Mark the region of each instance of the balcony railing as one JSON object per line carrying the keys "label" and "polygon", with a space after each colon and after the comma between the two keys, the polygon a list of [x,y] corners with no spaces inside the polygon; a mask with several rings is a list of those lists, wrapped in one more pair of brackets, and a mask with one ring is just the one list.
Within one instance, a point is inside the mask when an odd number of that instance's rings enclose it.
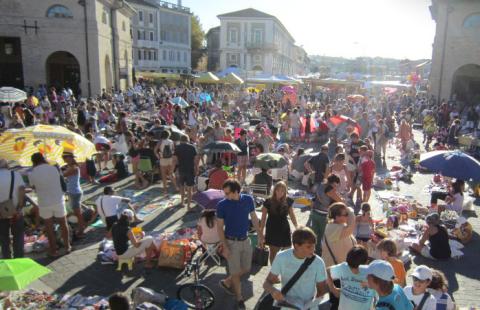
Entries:
{"label": "balcony railing", "polygon": [[159,45],[159,43],[158,41],[142,40],[137,40],[137,42],[136,47],[141,48],[151,48],[158,49]]}
{"label": "balcony railing", "polygon": [[277,45],[273,43],[259,42],[247,42],[246,41],[245,46],[247,49],[253,49],[270,50],[278,50],[278,46]]}
{"label": "balcony railing", "polygon": [[157,3],[162,7],[166,8],[183,12],[188,13],[190,13],[190,9],[188,7],[180,6],[176,4],[175,4],[160,0],[156,0]]}

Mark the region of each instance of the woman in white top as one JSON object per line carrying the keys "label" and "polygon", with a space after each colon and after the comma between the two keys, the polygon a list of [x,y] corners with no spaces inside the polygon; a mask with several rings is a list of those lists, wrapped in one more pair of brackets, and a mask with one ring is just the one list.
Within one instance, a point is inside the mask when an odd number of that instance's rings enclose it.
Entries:
{"label": "woman in white top", "polygon": [[204,210],[201,215],[197,223],[197,233],[200,240],[205,244],[214,244],[219,242],[220,240],[217,229],[216,222],[215,214],[216,210]]}
{"label": "woman in white top", "polygon": [[345,164],[345,154],[341,153],[335,155],[335,157],[333,163],[330,167],[330,172],[326,175],[333,174],[334,174],[339,177],[340,181],[340,184],[338,188],[338,192],[342,194],[348,193],[351,185],[350,176],[350,175],[347,170],[347,168]]}
{"label": "woman in white top", "polygon": [[154,152],[157,156],[160,162],[160,166],[161,174],[164,190],[164,194],[166,195],[168,194],[167,179],[170,178],[172,184],[174,184],[176,189],[176,182],[175,175],[173,172],[174,169],[173,164],[174,144],[170,138],[170,131],[164,130],[161,134],[161,142],[157,144]]}
{"label": "woman in white top", "polygon": [[456,212],[460,216],[462,215],[464,198],[463,193],[465,184],[463,180],[456,180],[455,182],[451,184],[451,189],[448,195],[445,200],[447,204],[446,206],[444,205],[439,205],[438,208],[440,213],[446,210],[451,210]]}

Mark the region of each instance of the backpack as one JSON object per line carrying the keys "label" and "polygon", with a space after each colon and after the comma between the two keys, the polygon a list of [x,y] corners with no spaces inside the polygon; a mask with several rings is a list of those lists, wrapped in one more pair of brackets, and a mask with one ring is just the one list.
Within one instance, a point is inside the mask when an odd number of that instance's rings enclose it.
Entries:
{"label": "backpack", "polygon": [[164,144],[162,154],[162,158],[165,159],[172,158],[173,156],[173,154],[171,148],[169,144]]}

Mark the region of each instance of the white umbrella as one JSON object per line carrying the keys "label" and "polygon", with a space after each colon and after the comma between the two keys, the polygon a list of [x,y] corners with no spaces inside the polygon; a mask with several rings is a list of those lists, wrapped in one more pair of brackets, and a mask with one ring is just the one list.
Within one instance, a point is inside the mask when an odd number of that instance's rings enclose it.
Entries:
{"label": "white umbrella", "polygon": [[22,101],[27,99],[27,93],[23,91],[13,87],[1,87],[0,90],[0,102],[17,102]]}

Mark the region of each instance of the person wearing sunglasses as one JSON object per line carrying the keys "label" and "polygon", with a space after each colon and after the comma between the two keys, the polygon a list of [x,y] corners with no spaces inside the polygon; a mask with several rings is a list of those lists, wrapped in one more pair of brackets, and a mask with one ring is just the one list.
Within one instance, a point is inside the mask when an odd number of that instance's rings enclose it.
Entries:
{"label": "person wearing sunglasses", "polygon": [[[335,202],[329,208],[329,216],[330,220],[326,227],[322,241],[322,256],[325,262],[326,268],[346,262],[347,254],[357,243],[353,233],[355,230],[355,217],[353,209],[348,207],[342,202]],[[335,295],[331,293],[330,296],[331,309],[338,309],[338,299]],[[340,280],[336,280],[333,284],[337,287],[340,287]]]}
{"label": "person wearing sunglasses", "polygon": [[436,300],[434,296],[427,290],[431,282],[433,274],[432,270],[428,267],[424,265],[420,265],[415,268],[411,275],[413,280],[413,285],[407,286],[404,288],[404,292],[407,297],[413,304],[416,310],[436,310]]}

